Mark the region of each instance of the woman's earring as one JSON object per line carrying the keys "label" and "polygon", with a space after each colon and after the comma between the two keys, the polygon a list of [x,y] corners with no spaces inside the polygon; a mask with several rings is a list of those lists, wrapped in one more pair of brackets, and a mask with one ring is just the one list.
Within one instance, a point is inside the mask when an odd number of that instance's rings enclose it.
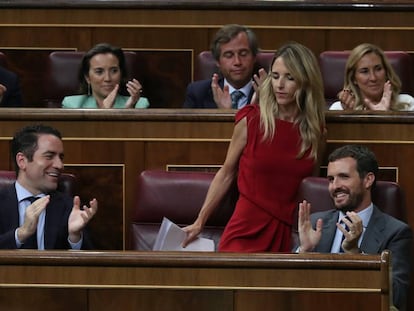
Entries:
{"label": "woman's earring", "polygon": [[90,96],[92,92],[91,91],[91,85],[92,84],[88,83],[88,94],[86,95]]}

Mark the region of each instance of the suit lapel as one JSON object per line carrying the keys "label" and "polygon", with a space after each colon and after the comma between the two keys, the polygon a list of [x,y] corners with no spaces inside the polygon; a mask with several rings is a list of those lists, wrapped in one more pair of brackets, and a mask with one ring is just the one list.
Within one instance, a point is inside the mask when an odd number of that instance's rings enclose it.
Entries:
{"label": "suit lapel", "polygon": [[322,252],[327,253],[331,252],[331,250],[336,231],[336,225],[338,217],[339,212],[335,210],[331,210],[326,213],[322,219],[323,219],[322,237],[319,243],[315,249],[316,252]]}
{"label": "suit lapel", "polygon": [[17,228],[19,225],[19,220],[18,207],[17,196],[14,184],[5,189],[1,204],[2,206],[0,210],[0,221],[4,222],[2,226],[4,228],[8,228],[4,231],[8,231]]}
{"label": "suit lapel", "polygon": [[383,238],[383,233],[385,226],[384,218],[382,217],[382,213],[375,205],[373,211],[373,212],[365,232],[363,239],[361,243],[361,248],[364,252],[369,253],[379,253],[381,246]]}
{"label": "suit lapel", "polygon": [[224,78],[221,76],[220,75],[218,82],[219,85],[222,90],[224,87]]}
{"label": "suit lapel", "polygon": [[247,102],[247,104],[251,104],[252,97],[254,93],[254,88],[252,87],[249,94]]}

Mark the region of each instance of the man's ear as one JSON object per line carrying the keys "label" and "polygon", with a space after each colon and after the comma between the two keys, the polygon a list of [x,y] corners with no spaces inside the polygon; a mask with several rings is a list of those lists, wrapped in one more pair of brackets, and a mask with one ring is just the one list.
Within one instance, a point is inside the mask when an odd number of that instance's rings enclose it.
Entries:
{"label": "man's ear", "polygon": [[369,172],[365,177],[365,186],[367,189],[372,187],[373,184],[375,180],[375,175],[371,172]]}
{"label": "man's ear", "polygon": [[28,161],[27,157],[21,152],[18,152],[16,155],[16,162],[20,170],[24,169],[25,168]]}

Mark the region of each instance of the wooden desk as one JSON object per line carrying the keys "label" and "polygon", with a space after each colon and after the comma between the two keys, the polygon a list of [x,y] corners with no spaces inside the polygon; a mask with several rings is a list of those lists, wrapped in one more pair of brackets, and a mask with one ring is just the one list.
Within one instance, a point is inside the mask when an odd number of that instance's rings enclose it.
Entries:
{"label": "wooden desk", "polygon": [[305,254],[242,254],[162,252],[113,252],[35,251],[20,250],[16,251],[0,251],[0,309],[5,310],[94,310],[146,310],[150,311],[203,310],[243,311],[261,310],[339,310],[338,306],[346,306],[346,310],[389,310],[390,292],[390,258],[387,251],[380,255]]}

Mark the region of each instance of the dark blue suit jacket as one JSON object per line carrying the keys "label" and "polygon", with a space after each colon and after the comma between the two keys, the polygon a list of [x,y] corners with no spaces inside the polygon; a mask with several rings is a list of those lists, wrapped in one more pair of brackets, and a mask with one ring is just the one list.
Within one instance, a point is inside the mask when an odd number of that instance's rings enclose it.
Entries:
{"label": "dark blue suit jacket", "polygon": [[[65,194],[56,191],[50,194],[50,201],[46,208],[46,213],[44,233],[44,237],[45,249],[71,249],[70,244],[68,242],[68,221],[73,205],[73,199]],[[14,183],[11,186],[0,187],[0,249],[16,249],[15,232],[19,225],[19,220],[17,196]],[[82,249],[92,249],[92,244],[84,231]]]}
{"label": "dark blue suit jacket", "polygon": [[4,68],[0,67],[0,84],[2,84],[8,89],[4,94],[2,99],[0,103],[0,107],[23,107],[23,102],[18,76],[14,73],[9,71]]}
{"label": "dark blue suit jacket", "polygon": [[[205,80],[201,80],[190,83],[187,87],[185,99],[183,106],[183,108],[218,108],[214,100],[214,99],[211,87],[211,79],[207,79]],[[248,98],[248,104],[251,100],[255,89],[252,88]],[[222,89],[224,85],[224,79],[220,78],[218,82]]]}

